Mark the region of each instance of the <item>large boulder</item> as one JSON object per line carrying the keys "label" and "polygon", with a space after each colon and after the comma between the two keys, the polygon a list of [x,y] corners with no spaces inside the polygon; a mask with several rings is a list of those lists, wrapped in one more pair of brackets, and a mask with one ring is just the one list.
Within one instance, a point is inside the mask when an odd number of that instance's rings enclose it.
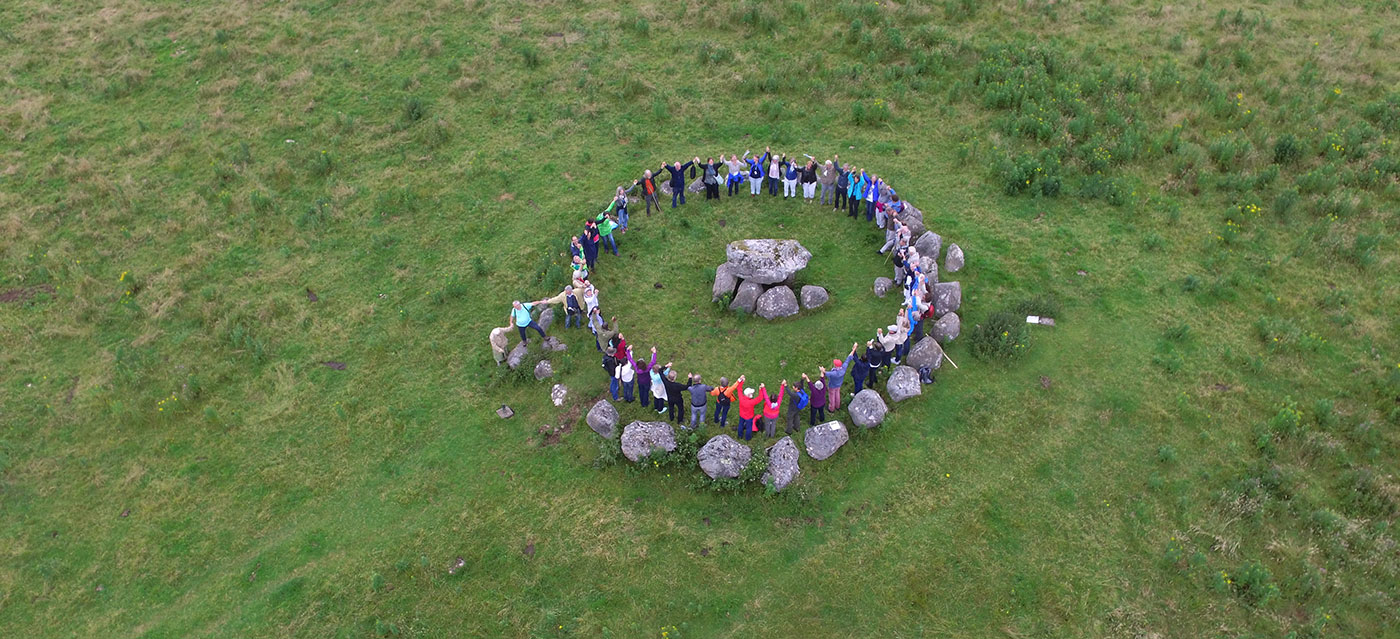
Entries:
{"label": "large boulder", "polygon": [[727,261],[735,270],[735,275],[748,282],[763,284],[773,284],[786,281],[799,271],[806,267],[812,254],[796,240],[760,239],[733,241],[726,248]]}
{"label": "large boulder", "polygon": [[550,397],[553,404],[557,407],[559,407],[563,405],[567,397],[568,390],[566,386],[562,384],[555,384],[551,390]]}
{"label": "large boulder", "polygon": [[886,390],[892,401],[897,402],[917,396],[921,394],[921,383],[917,371],[909,366],[903,365],[895,367],[887,382]]}
{"label": "large boulder", "polygon": [[804,433],[804,444],[809,456],[817,460],[824,460],[830,457],[843,445],[849,440],[849,435],[845,425],[838,421],[830,421],[807,429]]}
{"label": "large boulder", "polygon": [[927,230],[925,225],[923,213],[911,204],[906,202],[903,211],[896,217],[911,229],[911,237],[918,238],[922,236]]}
{"label": "large boulder", "polygon": [[882,277],[877,277],[874,281],[873,290],[877,297],[883,297],[894,287],[894,282],[890,278]]}
{"label": "large boulder", "polygon": [[879,425],[884,421],[888,408],[878,392],[869,388],[860,391],[849,404],[847,409],[854,424],[866,428],[871,428]]}
{"label": "large boulder", "polygon": [[918,237],[914,244],[921,256],[930,256],[936,260],[940,253],[942,244],[942,238],[938,234],[931,231],[927,231]]}
{"label": "large boulder", "polygon": [[616,435],[616,429],[620,416],[615,407],[607,400],[599,400],[589,411],[586,416],[586,422],[593,431],[606,438],[611,439]]}
{"label": "large boulder", "polygon": [[921,256],[919,262],[919,266],[927,281],[931,283],[937,283],[939,280],[939,269],[936,261],[933,257],[927,256]]}
{"label": "large boulder", "polygon": [[936,339],[922,339],[912,346],[905,361],[908,366],[916,369],[927,367],[933,370],[940,369],[943,358],[943,351]]}
{"label": "large boulder", "polygon": [[727,478],[738,478],[751,459],[752,449],[727,435],[719,435],[710,439],[698,452],[697,457],[702,471],[712,479]]}
{"label": "large boulder", "polygon": [[546,359],[538,362],[534,370],[534,375],[537,380],[542,380],[553,376],[552,364]]}
{"label": "large boulder", "polygon": [[958,311],[961,304],[961,289],[960,282],[953,281],[934,284],[933,293],[933,308],[937,317],[941,317],[945,314]]}
{"label": "large boulder", "polygon": [[788,436],[781,439],[768,449],[769,462],[767,470],[761,478],[762,483],[770,487],[776,492],[780,492],[800,476],[799,460],[800,454],[792,438]]}
{"label": "large boulder", "polygon": [[544,309],[541,313],[537,322],[543,330],[547,332],[555,319],[555,310],[552,306]]}
{"label": "large boulder", "polygon": [[943,344],[949,343],[955,339],[960,335],[960,316],[955,312],[951,312],[934,322],[930,330],[930,335]]}
{"label": "large boulder", "polygon": [[945,256],[945,269],[950,273],[955,273],[962,269],[964,265],[964,255],[962,249],[955,243],[949,245],[948,249]]}
{"label": "large boulder", "polygon": [[810,310],[821,306],[829,300],[829,293],[823,287],[812,285],[806,285],[801,288],[800,293],[800,301],[802,308]]}
{"label": "large boulder", "polygon": [[754,313],[763,318],[769,320],[795,315],[800,311],[798,301],[791,288],[784,286],[775,286],[762,294],[757,300]]}
{"label": "large boulder", "polygon": [[507,357],[506,362],[510,369],[514,369],[520,366],[528,352],[526,342],[522,341],[510,351]]}
{"label": "large boulder", "polygon": [[763,292],[763,286],[757,283],[748,281],[743,281],[739,286],[737,291],[729,307],[732,310],[752,314],[755,310],[758,298]]}
{"label": "large boulder", "polygon": [[671,425],[665,422],[649,422],[635,421],[624,427],[620,440],[620,444],[623,455],[631,461],[635,462],[651,454],[655,451],[670,452],[675,449],[676,443],[674,431]]}
{"label": "large boulder", "polygon": [[738,283],[739,278],[735,274],[733,267],[727,263],[719,265],[716,270],[715,279],[712,291],[712,302],[720,301],[724,295],[733,293]]}

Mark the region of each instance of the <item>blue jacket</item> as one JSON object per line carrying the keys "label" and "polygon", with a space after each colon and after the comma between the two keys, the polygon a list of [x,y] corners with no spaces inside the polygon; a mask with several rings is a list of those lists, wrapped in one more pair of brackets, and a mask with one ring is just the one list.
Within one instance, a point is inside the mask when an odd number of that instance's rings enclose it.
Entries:
{"label": "blue jacket", "polygon": [[746,158],[750,168],[749,173],[749,177],[754,178],[760,178],[764,177],[764,165],[768,162],[769,154],[765,153],[761,158]]}
{"label": "blue jacket", "polygon": [[800,172],[795,163],[791,161],[785,161],[783,164],[785,172],[783,174],[787,180],[795,180],[799,178]]}
{"label": "blue jacket", "polygon": [[674,191],[685,188],[685,181],[684,172],[695,163],[691,161],[685,163],[678,169],[670,165],[663,166],[671,175],[669,183]]}

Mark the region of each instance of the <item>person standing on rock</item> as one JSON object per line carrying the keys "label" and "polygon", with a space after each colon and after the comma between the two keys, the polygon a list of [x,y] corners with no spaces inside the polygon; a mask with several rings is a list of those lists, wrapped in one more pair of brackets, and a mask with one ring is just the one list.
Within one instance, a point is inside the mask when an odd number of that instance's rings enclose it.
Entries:
{"label": "person standing on rock", "polygon": [[809,401],[809,395],[801,384],[793,384],[794,391],[789,396],[789,409],[786,417],[785,432],[788,436],[800,429],[800,416],[803,409],[808,407]]}
{"label": "person standing on rock", "polygon": [[678,161],[674,162],[672,166],[668,166],[663,164],[663,168],[670,173],[669,185],[672,191],[672,209],[677,208],[677,199],[680,205],[685,205],[685,192],[686,188],[684,171],[700,161],[697,156],[693,161],[687,162],[683,165]]}
{"label": "person standing on rock", "polygon": [[827,410],[833,412],[838,411],[841,406],[841,390],[847,371],[841,359],[833,359],[833,366],[830,370],[820,369],[827,388]]}
{"label": "person standing on rock", "polygon": [[672,367],[672,363],[668,362],[663,373],[663,383],[666,391],[670,422],[678,424],[682,421],[682,401],[685,393],[686,385],[677,381],[677,373]]}
{"label": "person standing on rock", "polygon": [[714,387],[702,383],[701,375],[694,375],[689,377],[689,384],[687,388],[691,404],[689,426],[689,430],[697,430],[704,426],[707,412],[707,398]]}
{"label": "person standing on rock", "polygon": [[751,197],[755,197],[761,194],[764,176],[764,171],[763,167],[770,155],[766,152],[762,158],[749,158],[746,152],[745,159],[749,166],[749,177],[751,189]]}
{"label": "person standing on rock", "polygon": [[661,211],[657,198],[658,186],[650,169],[644,171],[643,177],[641,179],[634,181],[634,187],[638,186],[642,186],[642,194],[646,205],[645,212],[648,217],[653,207],[660,213]]}
{"label": "person standing on rock", "polygon": [[711,395],[716,397],[716,402],[714,416],[714,422],[723,428],[727,427],[727,417],[731,403],[735,400],[735,388],[730,385],[726,377],[721,377],[719,386],[713,388],[710,392]]}
{"label": "person standing on rock", "polygon": [[802,185],[804,199],[806,204],[811,204],[814,200],[816,193],[815,189],[818,183],[818,169],[814,159],[809,159],[808,163],[801,169],[800,181]]}
{"label": "person standing on rock", "polygon": [[825,422],[826,391],[825,388],[825,383],[820,379],[814,382],[804,373],[802,376],[803,380],[808,386],[809,400],[809,426],[813,426],[820,422]]}
{"label": "person standing on rock", "polygon": [[[726,185],[727,195],[731,197],[737,194],[740,190],[747,173],[747,165],[745,161],[736,156],[730,154],[730,159],[724,163],[727,167]],[[747,158],[748,153],[747,149],[743,157]]]}
{"label": "person standing on rock", "polygon": [[546,337],[543,329],[531,316],[531,311],[535,305],[543,301],[536,301],[522,304],[519,300],[513,301],[510,316],[518,330],[522,342],[527,342],[527,329],[534,328],[542,338]]}
{"label": "person standing on rock", "polygon": [[787,382],[784,378],[781,383],[779,392],[776,397],[770,395],[766,396],[762,406],[763,428],[765,436],[770,439],[776,436],[776,427],[784,394],[787,387]]}
{"label": "person standing on rock", "polygon": [[703,169],[702,182],[705,188],[705,200],[719,200],[719,171],[721,163],[715,161],[714,157],[708,157],[706,163],[700,166]]}

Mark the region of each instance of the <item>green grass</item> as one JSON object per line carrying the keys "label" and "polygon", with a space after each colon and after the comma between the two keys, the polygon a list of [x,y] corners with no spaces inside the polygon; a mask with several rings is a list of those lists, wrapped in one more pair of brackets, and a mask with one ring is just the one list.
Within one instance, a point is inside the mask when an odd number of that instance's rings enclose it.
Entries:
{"label": "green grass", "polygon": [[[1387,2],[1163,5],[1147,3],[704,3],[698,6],[512,3],[50,4],[17,0],[0,14],[0,295],[0,529],[0,626],[16,636],[662,636],[962,636],[1396,636],[1400,338],[1395,268],[1400,126],[1393,55],[1400,14]],[[606,392],[589,341],[575,331],[554,367],[573,395],[562,411],[548,403],[548,384],[494,367],[485,338],[513,300],[557,293],[565,238],[620,183],[661,161],[768,147],[843,160],[881,173],[925,211],[929,227],[966,249],[964,338],[948,350],[960,366],[825,463],[803,458],[803,478],[783,495],[710,490],[692,463],[640,469],[599,463],[597,438],[580,420],[590,400]],[[629,339],[711,379],[744,373],[771,386],[843,353],[889,319],[895,302],[873,298],[871,280],[886,273],[875,230],[812,206],[743,198],[645,217],[637,207],[620,259],[604,255],[595,279]],[[711,306],[707,276],[733,238],[796,237],[815,254],[804,280],[830,287],[833,301],[817,312],[771,325]],[[975,324],[1038,297],[1059,305],[1056,328],[1029,327],[1028,349],[1012,360],[974,358],[968,339]],[[542,446],[541,425],[573,427],[557,445]],[[519,414],[503,422],[491,412],[504,402]]]}

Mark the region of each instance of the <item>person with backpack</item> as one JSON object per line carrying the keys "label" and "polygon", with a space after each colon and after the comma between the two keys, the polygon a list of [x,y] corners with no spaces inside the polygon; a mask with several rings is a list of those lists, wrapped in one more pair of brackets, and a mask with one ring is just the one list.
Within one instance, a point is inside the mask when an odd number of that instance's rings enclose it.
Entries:
{"label": "person with backpack", "polygon": [[617,402],[619,398],[620,383],[618,372],[619,361],[616,355],[616,349],[610,346],[605,348],[601,363],[603,369],[607,372],[609,379],[609,388],[613,401]]}
{"label": "person with backpack", "polygon": [[785,434],[790,435],[800,429],[800,417],[802,409],[807,408],[809,401],[809,396],[800,383],[793,385],[794,392],[789,395],[790,404],[786,419],[785,430]]}
{"label": "person with backpack", "polygon": [[780,413],[781,403],[787,386],[787,382],[784,378],[781,383],[779,392],[776,397],[768,395],[762,403],[762,410],[763,430],[766,437],[771,439],[776,435],[776,425]]}
{"label": "person with backpack", "polygon": [[730,385],[726,377],[721,377],[719,386],[712,388],[709,395],[716,396],[716,402],[713,421],[723,428],[727,427],[727,417],[731,403],[735,400],[735,388]]}
{"label": "person with backpack", "polygon": [[705,200],[719,200],[719,170],[721,163],[716,162],[713,157],[710,157],[705,164],[699,166],[703,170],[702,183],[705,188]]}
{"label": "person with backpack", "polygon": [[661,211],[657,198],[658,186],[650,169],[644,171],[643,177],[635,181],[633,187],[642,186],[642,194],[646,205],[645,212],[648,217],[654,205],[659,214]]}
{"label": "person with backpack", "polygon": [[825,422],[826,393],[824,380],[819,379],[814,382],[804,373],[802,376],[803,381],[808,385],[809,403],[809,426],[814,426],[820,421]]}
{"label": "person with backpack", "polygon": [[705,424],[707,409],[707,398],[714,387],[702,383],[701,376],[697,375],[688,376],[688,385],[686,389],[690,397],[691,409],[688,429],[697,430]]}
{"label": "person with backpack", "polygon": [[751,197],[755,197],[761,194],[764,176],[763,166],[768,161],[769,153],[765,152],[764,156],[761,159],[757,157],[749,158],[746,153],[744,160],[748,163],[748,173],[751,189]]}
{"label": "person with backpack", "polygon": [[685,204],[685,193],[686,189],[685,178],[685,170],[699,163],[699,158],[697,157],[693,160],[682,165],[679,161],[673,162],[673,165],[669,166],[663,164],[662,168],[668,171],[670,175],[669,184],[672,191],[672,209],[677,208],[677,200],[681,206]]}

